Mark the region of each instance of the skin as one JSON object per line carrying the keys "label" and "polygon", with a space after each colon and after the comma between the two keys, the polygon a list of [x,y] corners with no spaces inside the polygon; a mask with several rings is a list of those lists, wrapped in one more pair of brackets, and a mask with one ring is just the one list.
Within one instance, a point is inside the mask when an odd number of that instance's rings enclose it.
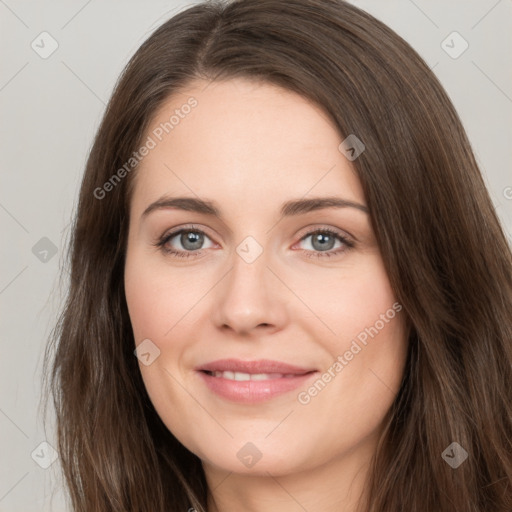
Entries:
{"label": "skin", "polygon": [[[365,205],[365,197],[352,164],[338,148],[343,139],[325,112],[301,96],[273,85],[238,78],[222,82],[196,81],[167,100],[153,119],[146,136],[192,96],[199,102],[143,159],[137,171],[131,205],[125,276],[126,297],[136,345],[148,338],[161,352],[150,365],[139,364],[146,388],[158,414],[175,437],[201,459],[210,490],[209,511],[355,511],[381,431],[383,421],[400,387],[407,351],[403,311],[387,322],[326,386],[305,405],[296,396],[312,384],[257,404],[234,403],[211,393],[193,368],[221,358],[270,359],[319,370],[315,380],[346,352],[357,335],[377,322],[396,302],[367,213],[354,207],[328,208],[281,219],[281,204],[292,199],[334,196]],[[143,210],[164,195],[198,197],[216,202],[223,218],[172,208],[159,209],[142,218]],[[166,246],[192,255],[187,258],[173,257],[154,245],[161,236],[191,224],[207,234],[196,253],[177,235]],[[336,239],[335,245],[313,245],[313,237],[306,234],[308,228],[332,228],[356,244],[351,249]],[[249,264],[235,249],[250,235],[264,252]],[[249,469],[236,455],[250,441],[261,452],[261,459]],[[329,252],[344,251],[330,257],[322,256],[322,246]]]}

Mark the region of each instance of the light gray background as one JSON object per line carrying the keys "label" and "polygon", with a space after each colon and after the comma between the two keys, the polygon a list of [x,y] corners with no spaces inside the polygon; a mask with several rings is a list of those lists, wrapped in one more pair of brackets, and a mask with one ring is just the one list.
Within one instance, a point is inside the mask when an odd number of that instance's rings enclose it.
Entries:
{"label": "light gray background", "polygon": [[[34,461],[47,461],[52,450],[41,442],[54,444],[53,431],[44,433],[38,409],[40,397],[39,387],[43,349],[61,303],[66,282],[59,286],[58,278],[63,259],[69,224],[88,151],[116,79],[129,58],[154,29],[174,14],[194,2],[175,1],[49,0],[45,2],[14,0],[0,0],[0,40],[2,51],[0,71],[0,139],[2,143],[0,162],[2,185],[0,192],[0,220],[2,231],[0,291],[1,323],[0,387],[0,512],[65,511],[62,493],[57,490],[51,503],[51,491],[58,483],[58,461],[45,470]],[[420,53],[441,80],[462,118],[499,215],[509,236],[512,231],[511,113],[512,109],[512,70],[509,63],[512,38],[512,0],[435,0],[351,0],[398,32]],[[452,31],[458,31],[470,46],[460,57],[452,59],[440,45]],[[39,34],[46,30],[58,43],[58,49],[45,60],[30,47],[33,40],[41,46]],[[32,249],[45,236],[56,246],[57,253],[45,262]],[[457,49],[459,42],[449,43]]]}

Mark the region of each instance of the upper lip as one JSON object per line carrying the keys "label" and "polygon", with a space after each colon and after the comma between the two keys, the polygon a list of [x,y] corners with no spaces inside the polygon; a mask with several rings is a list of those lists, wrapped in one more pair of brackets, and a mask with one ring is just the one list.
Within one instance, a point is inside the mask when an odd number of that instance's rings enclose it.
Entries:
{"label": "upper lip", "polygon": [[259,360],[247,361],[235,359],[222,359],[207,363],[196,368],[196,370],[212,372],[217,371],[225,371],[238,372],[252,374],[269,374],[273,373],[302,375],[317,370],[310,368],[305,368],[273,360]]}

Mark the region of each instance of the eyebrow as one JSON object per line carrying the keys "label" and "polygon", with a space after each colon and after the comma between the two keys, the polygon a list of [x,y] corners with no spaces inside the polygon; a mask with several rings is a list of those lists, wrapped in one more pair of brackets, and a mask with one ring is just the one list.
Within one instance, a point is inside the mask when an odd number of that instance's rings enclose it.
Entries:
{"label": "eyebrow", "polygon": [[[314,211],[329,208],[353,208],[369,214],[367,207],[359,203],[334,196],[335,197],[322,197],[306,199],[290,200],[284,203],[281,208],[281,217],[286,217],[295,216],[308,213]],[[164,196],[159,199],[148,206],[142,214],[141,218],[145,218],[152,212],[163,209],[171,208],[214,216],[223,221],[223,218],[220,210],[213,201],[205,200],[192,197],[172,197]]]}

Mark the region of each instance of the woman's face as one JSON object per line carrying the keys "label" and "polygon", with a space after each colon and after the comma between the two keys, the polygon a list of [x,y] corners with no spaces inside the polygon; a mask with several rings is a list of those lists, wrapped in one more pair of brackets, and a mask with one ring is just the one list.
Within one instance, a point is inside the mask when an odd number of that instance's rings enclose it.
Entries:
{"label": "woman's face", "polygon": [[[407,349],[403,315],[391,289],[370,222],[361,185],[349,159],[338,149],[342,140],[327,115],[302,97],[275,86],[238,79],[215,83],[197,81],[167,101],[154,118],[144,138],[147,149],[137,172],[131,207],[124,287],[143,379],[155,409],[170,431],[207,466],[239,473],[285,475],[352,458],[361,461],[373,453],[383,419],[395,398],[402,378]],[[339,202],[337,206],[317,202],[325,197]]]}

